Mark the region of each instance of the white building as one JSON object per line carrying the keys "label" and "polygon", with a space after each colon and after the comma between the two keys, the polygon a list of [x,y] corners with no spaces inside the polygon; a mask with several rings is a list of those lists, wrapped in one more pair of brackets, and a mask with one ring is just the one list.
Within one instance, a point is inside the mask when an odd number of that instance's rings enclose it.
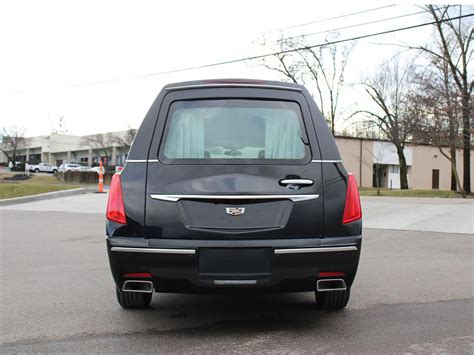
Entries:
{"label": "white building", "polygon": [[[376,165],[375,174],[378,172],[379,176],[378,176],[380,187],[399,189],[400,187],[400,181],[399,160],[395,146],[391,143],[382,141],[373,141],[373,164]],[[412,164],[412,147],[406,147],[404,150],[404,155],[407,163],[408,181],[410,187],[409,175],[410,176]]]}
{"label": "white building", "polygon": [[[58,166],[64,163],[69,162],[79,163],[86,166],[98,165],[100,158],[109,165],[124,165],[128,152],[128,148],[119,143],[119,139],[126,140],[128,131],[113,132],[101,134],[104,138],[104,145],[87,143],[87,137],[91,137],[96,135],[84,136],[80,136],[60,134],[52,134],[48,136],[41,136],[26,138],[25,143],[17,151],[16,161],[28,162],[32,163],[41,162],[47,162]],[[0,163],[6,163],[7,159],[6,154],[0,153]]]}

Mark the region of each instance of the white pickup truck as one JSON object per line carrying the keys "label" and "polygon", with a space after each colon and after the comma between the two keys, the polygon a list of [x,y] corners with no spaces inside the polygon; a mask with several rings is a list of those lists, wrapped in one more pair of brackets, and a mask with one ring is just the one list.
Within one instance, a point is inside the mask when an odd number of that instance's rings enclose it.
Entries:
{"label": "white pickup truck", "polygon": [[58,171],[58,167],[48,163],[39,163],[37,164],[28,164],[28,169],[30,172],[34,172],[38,173],[38,172],[57,173]]}

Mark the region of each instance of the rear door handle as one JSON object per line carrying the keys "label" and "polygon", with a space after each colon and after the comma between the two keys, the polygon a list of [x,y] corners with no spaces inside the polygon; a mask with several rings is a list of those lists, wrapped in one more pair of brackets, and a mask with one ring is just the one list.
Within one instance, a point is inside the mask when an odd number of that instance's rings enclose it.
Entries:
{"label": "rear door handle", "polygon": [[283,185],[313,185],[314,181],[309,179],[283,179],[278,182]]}

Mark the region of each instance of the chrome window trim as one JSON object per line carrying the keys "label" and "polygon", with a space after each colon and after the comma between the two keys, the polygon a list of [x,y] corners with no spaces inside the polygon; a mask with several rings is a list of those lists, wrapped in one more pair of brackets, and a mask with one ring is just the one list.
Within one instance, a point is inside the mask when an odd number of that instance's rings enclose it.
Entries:
{"label": "chrome window trim", "polygon": [[[160,161],[157,159],[132,159],[130,160],[126,160],[126,162],[135,163],[156,163]],[[342,160],[311,160],[311,163],[342,163]]]}
{"label": "chrome window trim", "polygon": [[312,163],[342,163],[342,160],[311,160]]}
{"label": "chrome window trim", "polygon": [[111,251],[118,252],[124,252],[145,253],[168,254],[194,255],[197,251],[193,249],[175,249],[153,248],[145,248],[123,247],[113,247],[112,246]]}
{"label": "chrome window trim", "polygon": [[275,89],[284,90],[289,90],[293,91],[302,92],[302,88],[281,86],[268,84],[256,84],[234,83],[217,83],[213,84],[200,84],[180,86],[168,87],[167,86],[166,90],[179,90],[186,89],[203,88],[226,87],[238,87],[259,88]]}
{"label": "chrome window trim", "polygon": [[359,249],[355,246],[343,246],[339,247],[323,247],[307,248],[303,248],[281,249],[275,249],[274,252],[276,254],[289,254],[312,253],[336,252],[356,251]]}
{"label": "chrome window trim", "polygon": [[233,200],[237,200],[262,199],[289,199],[294,202],[304,201],[309,200],[317,199],[319,196],[319,194],[311,194],[289,195],[179,195],[157,194],[150,194],[150,198],[158,200],[172,202],[176,202],[182,199],[196,199],[201,200],[218,199]]}

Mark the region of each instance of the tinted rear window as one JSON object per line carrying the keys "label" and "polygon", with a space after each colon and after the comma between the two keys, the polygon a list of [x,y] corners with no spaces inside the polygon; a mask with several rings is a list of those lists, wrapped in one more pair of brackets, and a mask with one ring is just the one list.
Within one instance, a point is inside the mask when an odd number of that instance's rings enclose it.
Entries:
{"label": "tinted rear window", "polygon": [[302,119],[299,104],[292,102],[279,101],[245,100],[228,99],[219,100],[176,101],[171,106],[169,112],[164,134],[164,138],[160,151],[160,158],[168,162],[201,161],[208,163],[218,162],[241,163],[245,161],[265,161],[274,162],[279,159],[288,162],[302,162],[307,160],[310,154]]}

